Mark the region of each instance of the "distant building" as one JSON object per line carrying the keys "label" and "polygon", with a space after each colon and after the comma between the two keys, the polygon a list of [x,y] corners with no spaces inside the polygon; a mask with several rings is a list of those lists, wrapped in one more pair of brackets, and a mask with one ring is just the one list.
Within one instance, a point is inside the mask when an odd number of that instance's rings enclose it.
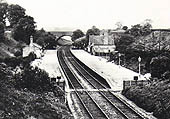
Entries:
{"label": "distant building", "polygon": [[30,40],[30,44],[27,46],[23,48],[23,57],[29,56],[28,55],[32,52],[34,52],[37,56],[37,58],[40,58],[42,54],[42,47],[39,45],[35,43],[33,43],[33,38],[31,35]]}
{"label": "distant building", "polygon": [[111,30],[109,34],[113,37],[114,40],[116,40],[120,38],[125,32],[125,30],[121,30],[123,29],[119,30]]}
{"label": "distant building", "polygon": [[99,53],[104,53],[108,54],[110,53],[114,53],[116,47],[115,46],[114,40],[112,35],[109,35],[107,30],[102,30],[101,34],[99,35],[90,35],[89,38],[89,44],[87,48],[88,48],[88,51],[95,55]]}

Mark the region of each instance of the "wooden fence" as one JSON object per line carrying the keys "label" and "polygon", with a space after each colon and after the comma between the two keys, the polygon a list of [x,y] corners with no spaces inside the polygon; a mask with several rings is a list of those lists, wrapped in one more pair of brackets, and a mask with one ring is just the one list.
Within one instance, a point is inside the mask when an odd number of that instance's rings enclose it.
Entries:
{"label": "wooden fence", "polygon": [[136,80],[138,81],[132,80],[128,80],[130,81],[123,81],[123,90],[132,86],[143,86],[149,84],[151,82],[148,80]]}

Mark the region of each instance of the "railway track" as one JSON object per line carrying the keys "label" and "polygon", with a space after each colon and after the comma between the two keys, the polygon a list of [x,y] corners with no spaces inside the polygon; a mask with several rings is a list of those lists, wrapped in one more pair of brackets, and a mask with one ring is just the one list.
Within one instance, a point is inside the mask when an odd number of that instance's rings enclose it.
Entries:
{"label": "railway track", "polygon": [[94,87],[96,88],[94,89],[110,89],[110,87],[104,78],[99,75],[95,73],[94,72],[94,71],[88,69],[88,71],[86,66],[86,70],[84,66],[86,65],[79,64],[81,63],[77,61],[70,51],[70,50],[67,49],[65,52],[65,55],[68,60],[73,66],[79,75],[85,79],[86,79],[87,82]]}
{"label": "railway track", "polygon": [[[84,66],[83,67],[71,53],[68,48],[64,48],[65,52],[66,53],[61,52],[61,56],[64,57],[59,60],[61,65],[61,62],[65,62],[62,64],[62,67],[67,77],[69,80],[71,86],[70,87],[76,90],[75,91],[75,92],[82,105],[86,111],[86,115],[87,113],[89,116],[89,118],[98,118],[103,119],[101,118],[110,119],[114,118],[119,119],[146,119],[133,109],[131,108],[123,101],[115,95],[109,90],[101,91],[101,90],[96,92],[88,91],[77,91],[77,89],[84,88],[81,84],[77,77],[75,75],[73,71],[69,70],[69,68],[71,68],[66,62],[68,62],[69,61],[74,68],[82,78],[87,81],[89,85],[95,89],[108,89],[110,88],[106,85],[102,84],[99,80],[100,78],[96,76],[94,76],[86,70],[88,68]],[[67,76],[68,74],[72,74],[74,76]],[[66,66],[66,70],[64,69]],[[99,111],[100,109],[100,113],[99,115]],[[64,61],[60,61],[61,60],[63,60]],[[68,73],[67,71],[68,69]]]}
{"label": "railway track", "polygon": [[[62,50],[59,49],[58,54],[57,54],[59,58],[59,62],[62,67],[63,71],[65,74],[67,78],[68,79],[71,86],[71,88],[75,89],[75,93],[79,100],[81,104],[85,111],[84,112],[85,116],[86,114],[86,118],[92,119],[96,119],[94,118],[97,117],[101,119],[110,119],[107,116],[98,105],[93,99],[88,92],[89,91],[82,91],[84,92],[77,91],[77,88],[83,88],[78,80],[76,80],[76,76],[72,74],[71,70],[69,68],[68,64],[66,64],[65,59],[64,59],[62,54]],[[76,84],[75,86],[75,83],[78,83]],[[77,81],[72,81],[75,80]],[[76,86],[76,88],[74,87]],[[78,87],[77,85],[78,84]]]}
{"label": "railway track", "polygon": [[78,82],[76,79],[75,75],[71,75],[72,73],[72,72],[69,67],[68,67],[66,63],[62,52],[64,52],[60,49],[59,49],[57,54],[58,56],[59,62],[63,71],[65,75],[66,76],[67,76],[68,81],[69,79],[69,83],[73,85],[70,85],[70,88],[74,89],[72,88],[76,87],[78,89],[82,89],[82,87]]}

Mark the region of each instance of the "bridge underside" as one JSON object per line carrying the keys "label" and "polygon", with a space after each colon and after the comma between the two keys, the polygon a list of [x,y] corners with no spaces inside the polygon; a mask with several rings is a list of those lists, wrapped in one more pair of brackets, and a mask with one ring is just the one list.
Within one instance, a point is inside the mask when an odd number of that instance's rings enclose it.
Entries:
{"label": "bridge underside", "polygon": [[[69,35],[63,35],[59,37],[56,36],[56,42],[60,45],[72,45],[71,36]],[[69,39],[67,38],[63,38],[66,37],[71,37]]]}
{"label": "bridge underside", "polygon": [[56,36],[56,37],[67,36],[72,36],[73,32],[71,31],[52,31],[50,32]]}

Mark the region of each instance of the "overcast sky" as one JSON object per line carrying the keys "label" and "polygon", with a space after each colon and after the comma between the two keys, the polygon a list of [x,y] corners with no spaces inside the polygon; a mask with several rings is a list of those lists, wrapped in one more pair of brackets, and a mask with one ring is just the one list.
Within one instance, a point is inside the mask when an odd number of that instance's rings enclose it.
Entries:
{"label": "overcast sky", "polygon": [[56,28],[60,28],[64,30],[70,30],[81,29],[85,31],[90,28],[94,25],[100,29],[115,28],[115,23],[120,21],[124,25],[128,26],[129,27],[136,24],[140,23],[146,19],[150,19],[154,22],[152,22],[153,28],[170,28],[170,0],[7,0],[8,3],[18,4],[26,9],[26,13],[34,18],[37,23],[38,29],[43,28],[47,30],[50,30]]}

